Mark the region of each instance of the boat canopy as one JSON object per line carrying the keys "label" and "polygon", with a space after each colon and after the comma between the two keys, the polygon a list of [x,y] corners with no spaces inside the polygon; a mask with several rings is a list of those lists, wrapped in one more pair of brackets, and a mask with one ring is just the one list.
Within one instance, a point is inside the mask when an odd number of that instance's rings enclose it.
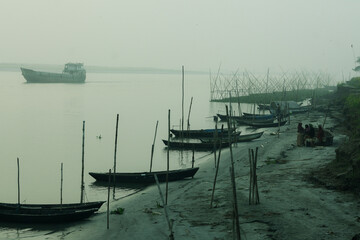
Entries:
{"label": "boat canopy", "polygon": [[83,63],[67,63],[66,65],[65,63],[64,72],[71,72],[83,70]]}

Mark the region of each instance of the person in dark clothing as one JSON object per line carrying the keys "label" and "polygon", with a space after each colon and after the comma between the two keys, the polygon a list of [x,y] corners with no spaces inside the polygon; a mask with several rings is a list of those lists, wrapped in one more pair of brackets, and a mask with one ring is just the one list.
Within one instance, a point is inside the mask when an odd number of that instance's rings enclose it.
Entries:
{"label": "person in dark clothing", "polygon": [[309,124],[309,129],[310,127],[309,134],[310,138],[314,138],[315,136],[315,130],[312,124]]}

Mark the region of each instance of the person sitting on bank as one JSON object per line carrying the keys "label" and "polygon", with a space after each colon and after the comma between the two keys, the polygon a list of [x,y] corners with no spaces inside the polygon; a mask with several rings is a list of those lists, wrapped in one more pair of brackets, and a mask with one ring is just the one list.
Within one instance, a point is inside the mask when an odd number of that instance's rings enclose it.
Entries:
{"label": "person sitting on bank", "polygon": [[303,127],[301,121],[299,124],[298,122],[298,126],[297,133],[298,133],[297,138],[297,146],[303,146],[304,144],[304,137],[305,129]]}

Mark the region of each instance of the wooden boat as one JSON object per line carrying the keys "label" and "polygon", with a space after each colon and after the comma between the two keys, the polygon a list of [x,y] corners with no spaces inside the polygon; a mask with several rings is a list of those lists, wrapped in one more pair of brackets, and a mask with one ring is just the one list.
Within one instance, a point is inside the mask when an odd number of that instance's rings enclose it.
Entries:
{"label": "wooden boat", "polygon": [[252,119],[245,118],[241,119],[238,119],[236,120],[239,125],[249,125],[249,123],[273,123],[274,121],[274,119]]}
{"label": "wooden boat", "polygon": [[[278,127],[279,125],[279,123],[278,122],[270,123],[259,123],[253,122],[255,123],[248,123],[248,125],[253,127],[260,128]],[[287,121],[285,120],[286,121],[281,121],[280,123],[280,127],[281,126],[285,125]]]}
{"label": "wooden boat", "polygon": [[0,203],[0,210],[13,209],[22,209],[38,211],[39,210],[78,210],[91,209],[95,208],[98,209],[106,202],[104,201],[95,201],[97,202],[78,203],[58,204],[20,204],[20,205],[16,203]]}
{"label": "wooden boat", "polygon": [[[243,113],[243,115],[241,116],[232,116],[229,118],[236,121],[241,120],[275,120],[275,116],[271,114],[262,114],[264,115],[257,114]],[[227,115],[217,114],[221,121],[227,121],[228,117]]]}
{"label": "wooden boat", "polygon": [[[191,130],[183,130],[185,131],[172,129],[169,131],[177,137],[192,138],[209,138],[214,137],[214,135],[216,132],[217,130],[217,134],[220,135],[221,133],[221,129],[209,129]],[[230,129],[224,129],[223,132],[223,134],[228,134],[229,130]],[[235,128],[231,128],[230,131],[232,134],[236,130]],[[240,134],[240,132],[236,133],[234,134]]]}
{"label": "wooden boat", "polygon": [[23,76],[26,80],[27,82],[32,83],[81,83],[85,82],[86,76],[86,72],[84,68],[82,63],[66,63],[64,69],[62,73],[55,73],[47,72],[35,71],[31,69],[24,68],[20,68]]}
{"label": "wooden boat", "polygon": [[97,208],[90,208],[88,209],[83,209],[79,210],[73,209],[37,209],[39,210],[33,209],[0,209],[0,221],[12,222],[31,223],[60,223],[79,220],[90,217],[93,214],[99,209]]}
{"label": "wooden boat", "polygon": [[[260,138],[263,135],[264,131],[260,132],[250,134],[240,135],[230,141],[233,143],[244,142],[252,141],[252,140]],[[201,139],[201,141],[205,143],[206,141],[207,143],[212,142],[213,144],[213,140],[209,139],[203,140],[205,139]],[[224,143],[228,142],[228,138],[224,138],[223,140],[222,138],[222,143]]]}
{"label": "wooden boat", "polygon": [[[170,148],[171,149],[176,149],[191,150],[210,151],[211,151],[215,149],[219,149],[220,147],[220,145],[219,144],[199,142],[190,142],[170,141],[170,145],[169,142],[166,140],[162,140],[166,146]],[[229,147],[230,144],[229,143],[225,143],[221,145],[222,148],[227,147]]]}
{"label": "wooden boat", "polygon": [[[116,183],[140,183],[144,184],[155,183],[154,175],[156,174],[160,182],[166,181],[167,171],[156,171],[152,172],[145,172],[123,173],[115,173],[115,179]],[[193,177],[200,168],[196,167],[192,168],[173,170],[168,171],[168,180],[171,181],[181,180],[187,178]],[[109,180],[109,173],[99,173],[89,172],[89,175],[96,179],[98,181],[108,182]],[[110,180],[112,183],[114,179],[113,174],[111,174]]]}

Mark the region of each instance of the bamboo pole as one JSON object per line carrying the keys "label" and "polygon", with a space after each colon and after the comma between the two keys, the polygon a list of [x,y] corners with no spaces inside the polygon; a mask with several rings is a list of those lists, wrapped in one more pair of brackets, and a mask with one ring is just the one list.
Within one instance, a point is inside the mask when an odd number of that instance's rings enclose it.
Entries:
{"label": "bamboo pole", "polygon": [[257,175],[256,171],[257,161],[258,151],[258,147],[256,147],[255,158],[254,168],[255,170],[255,180],[256,198],[255,204],[256,204],[260,203],[259,196],[258,186],[257,181]]}
{"label": "bamboo pole", "polygon": [[163,206],[165,214],[165,215],[168,225],[170,233],[169,238],[171,240],[175,239],[174,238],[174,234],[172,228],[172,223],[169,218],[167,208],[167,204],[168,203],[164,202],[164,198],[162,193],[158,179],[157,174],[154,174],[154,177],[159,191],[160,197],[164,207]]}
{"label": "bamboo pole", "polygon": [[62,206],[63,200],[63,163],[61,163],[61,181],[60,196],[60,203]]}
{"label": "bamboo pole", "polygon": [[157,133],[158,123],[160,121],[157,121],[155,131],[154,138],[151,151],[151,155],[150,168],[150,173],[152,170],[152,165],[153,159],[154,147]]}
{"label": "bamboo pole", "polygon": [[[234,211],[236,226],[236,231],[237,239],[239,240],[241,239],[240,232],[240,227],[238,215],[237,199],[235,183],[234,164],[232,148],[231,144],[229,146],[230,150],[231,164],[230,170],[231,174],[231,178],[233,193],[234,207]],[[228,130],[231,127],[230,122],[228,111],[228,107],[226,105],[226,113],[228,117]],[[229,130],[228,132],[228,141],[231,143],[231,134]]]}
{"label": "bamboo pole", "polygon": [[19,158],[17,158],[17,162],[18,174],[18,205],[20,208],[20,169],[19,162]]}
{"label": "bamboo pole", "polygon": [[82,165],[81,182],[81,196],[80,203],[83,203],[84,197],[84,154],[85,138],[85,121],[83,121],[83,127],[82,132],[83,130],[82,143]]}
{"label": "bamboo pole", "polygon": [[115,198],[115,194],[116,178],[116,163],[117,147],[118,131],[119,114],[117,114],[116,125],[115,139],[114,156],[114,163],[113,180],[113,198]]}
{"label": "bamboo pole", "polygon": [[111,169],[109,169],[108,187],[108,191],[107,204],[107,229],[109,229],[109,221],[110,205],[109,207],[110,203],[109,205],[110,201],[110,195],[111,179]]}
{"label": "bamboo pole", "polygon": [[217,177],[219,168],[220,160],[222,145],[223,126],[222,124],[220,139],[219,140],[219,150],[217,164],[215,164],[216,169],[216,173],[215,174],[213,186],[211,200],[210,204],[210,208],[212,208],[213,201],[215,189]]}
{"label": "bamboo pole", "polygon": [[214,158],[214,162],[215,166],[214,164],[215,168],[216,168],[216,146],[218,142],[218,133],[217,126],[217,122],[216,120],[214,135],[213,133],[214,142],[213,146]]}
{"label": "bamboo pole", "polygon": [[168,139],[167,156],[167,164],[166,181],[166,199],[165,201],[167,205],[168,199],[168,181],[169,165],[169,155],[170,139],[170,113],[171,113],[169,108],[168,113]]}
{"label": "bamboo pole", "polygon": [[192,96],[191,99],[188,115],[187,124],[187,130],[190,130],[190,115],[192,106],[193,98]]}
{"label": "bamboo pole", "polygon": [[250,178],[249,187],[249,205],[251,205],[251,199],[252,185],[253,180],[252,182],[253,175],[252,168],[253,165],[251,155],[251,149],[248,149],[249,157],[250,173],[250,175],[249,180]]}
{"label": "bamboo pole", "polygon": [[181,127],[182,133],[184,130],[184,66],[182,66],[182,114]]}

